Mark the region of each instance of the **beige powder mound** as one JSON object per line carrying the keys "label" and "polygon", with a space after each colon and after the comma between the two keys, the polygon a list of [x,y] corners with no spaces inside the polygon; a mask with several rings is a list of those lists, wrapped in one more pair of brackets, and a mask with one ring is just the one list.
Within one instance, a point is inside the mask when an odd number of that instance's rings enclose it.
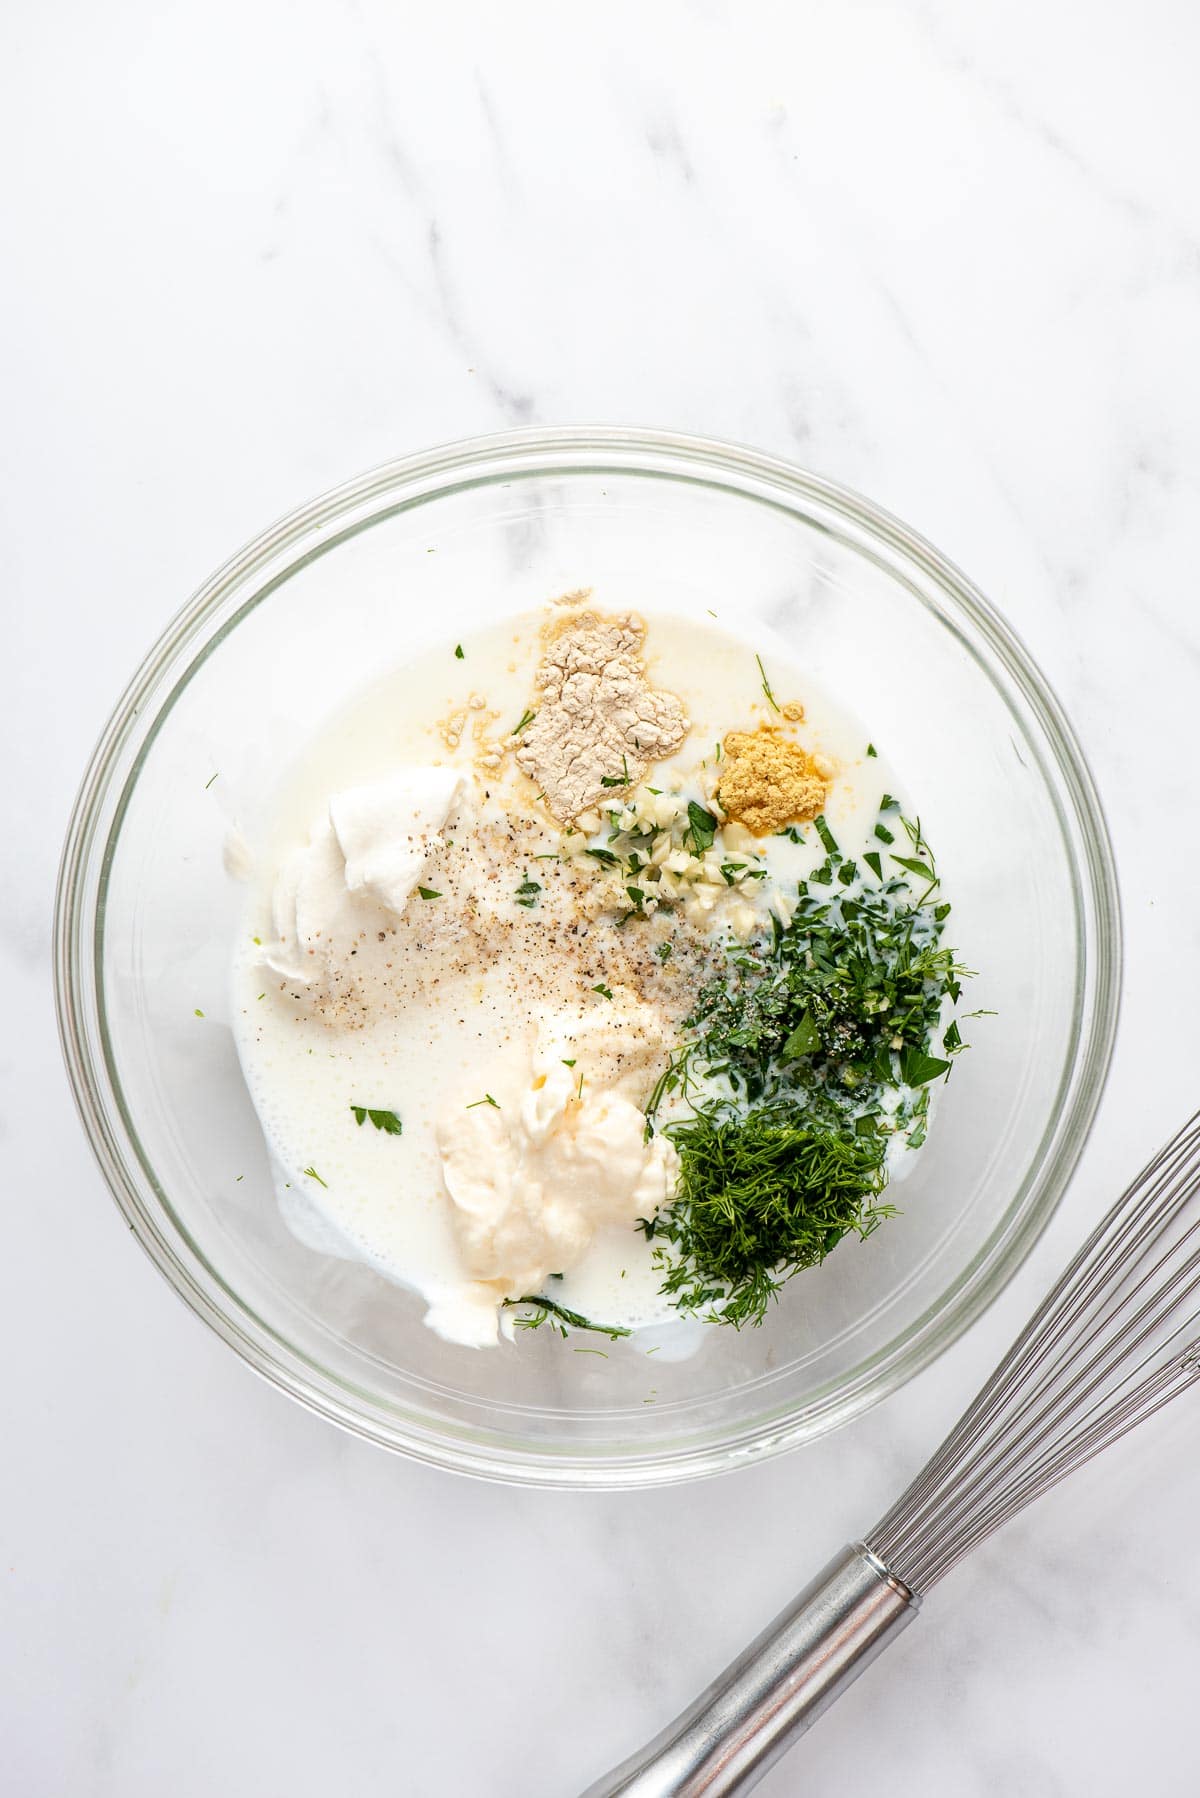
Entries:
{"label": "beige powder mound", "polygon": [[751,732],[731,732],[723,739],[724,760],[721,767],[719,801],[728,818],[741,823],[759,837],[793,824],[813,820],[824,808],[828,784],[811,756],[799,745],[767,726]]}
{"label": "beige powder mound", "polygon": [[565,824],[586,811],[615,801],[626,788],[640,782],[650,765],[676,752],[690,725],[679,698],[649,684],[640,653],[646,626],[634,615],[608,616],[587,611],[567,620],[552,633],[537,672],[533,719],[513,742],[517,764],[538,788],[550,813]]}

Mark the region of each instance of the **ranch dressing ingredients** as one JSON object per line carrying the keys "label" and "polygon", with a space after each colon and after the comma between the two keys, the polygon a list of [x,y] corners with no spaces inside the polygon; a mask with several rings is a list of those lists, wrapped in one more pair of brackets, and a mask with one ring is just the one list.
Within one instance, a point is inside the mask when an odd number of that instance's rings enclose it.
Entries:
{"label": "ranch dressing ingredients", "polygon": [[[754,646],[700,620],[654,614],[629,649],[646,690],[670,700],[692,729],[641,782],[590,788],[592,815],[556,823],[515,758],[530,725],[517,733],[548,652],[544,611],[506,619],[471,637],[457,657],[453,641],[394,670],[319,731],[273,800],[270,836],[254,845],[254,874],[235,973],[234,1017],[245,1077],[272,1150],[284,1215],[322,1221],[321,1252],[354,1255],[422,1296],[431,1326],[456,1342],[495,1342],[500,1289],[525,1272],[546,1271],[527,1293],[620,1328],[682,1327],[634,1214],[652,1218],[673,1177],[669,1138],[644,1140],[645,1096],[681,1043],[681,1027],[732,945],[820,863],[824,851],[813,829],[762,839],[723,817],[717,798],[725,734],[766,721]],[[897,783],[884,758],[864,760],[865,735],[856,721],[776,655],[777,678],[804,694],[803,744],[835,771],[824,812],[847,854],[870,850],[881,792]],[[548,1190],[569,1169],[571,1213],[550,1218],[555,1244],[529,1240],[520,1266],[516,1185],[486,1194],[490,1218],[472,1217],[450,1164],[484,1119]],[[484,739],[509,745],[494,768],[480,765]],[[439,723],[460,711],[467,724],[452,747]],[[447,799],[441,821],[426,775]]]}
{"label": "ranch dressing ingredients", "polygon": [[587,610],[555,626],[536,674],[536,708],[516,737],[516,764],[536,785],[552,815],[566,823],[612,799],[613,791],[639,781],[652,763],[663,760],[679,749],[690,726],[683,705],[673,693],[650,686],[639,652],[646,632],[643,622],[631,614],[609,618]]}

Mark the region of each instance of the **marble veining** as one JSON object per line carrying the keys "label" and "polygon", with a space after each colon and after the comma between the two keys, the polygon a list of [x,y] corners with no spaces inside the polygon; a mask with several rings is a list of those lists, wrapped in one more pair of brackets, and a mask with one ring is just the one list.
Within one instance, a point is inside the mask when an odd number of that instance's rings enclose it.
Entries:
{"label": "marble veining", "polygon": [[[0,448],[6,855],[0,859],[0,1129],[8,1239],[1,1265],[0,1788],[21,1798],[211,1798],[212,1794],[569,1798],[682,1704],[918,1466],[1103,1205],[1196,1100],[1200,943],[1194,754],[1200,626],[1196,597],[1200,476],[1200,120],[1193,94],[1200,21],[1176,0],[1081,10],[1064,0],[617,3],[591,12],[538,0],[400,8],[383,0],[186,0],[46,8],[15,0],[0,19],[0,149],[6,169]],[[288,506],[388,456],[514,423],[644,422],[752,442],[869,492],[940,545],[1002,607],[1055,684],[1091,757],[1110,817],[1127,906],[1127,1000],[1109,1093],[1071,1194],[1019,1278],[963,1342],[892,1401],[807,1452],[686,1491],[578,1498],[487,1488],[388,1458],[318,1422],[253,1379],[180,1305],[130,1242],[69,1112],[51,1007],[49,917],[57,854],[78,775],[119,688],[168,617],[223,557]],[[1200,1634],[1196,1412],[1181,1405],[1019,1521],[933,1594],[919,1623],[761,1787],[764,1797],[1189,1798],[1200,1786],[1193,1694]]]}

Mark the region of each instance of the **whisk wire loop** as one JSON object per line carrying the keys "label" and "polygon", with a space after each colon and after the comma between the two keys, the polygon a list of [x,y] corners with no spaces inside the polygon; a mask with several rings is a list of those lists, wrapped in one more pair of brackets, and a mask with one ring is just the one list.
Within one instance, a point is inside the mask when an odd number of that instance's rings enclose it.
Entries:
{"label": "whisk wire loop", "polygon": [[945,1442],[865,1541],[872,1552],[913,1591],[923,1592],[1021,1509],[1200,1378],[1200,1118],[1198,1112],[1142,1171],[1088,1238]]}

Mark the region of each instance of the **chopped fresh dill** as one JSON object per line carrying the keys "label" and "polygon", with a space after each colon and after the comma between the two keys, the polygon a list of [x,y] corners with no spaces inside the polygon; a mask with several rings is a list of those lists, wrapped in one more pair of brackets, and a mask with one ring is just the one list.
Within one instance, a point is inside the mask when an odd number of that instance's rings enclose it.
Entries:
{"label": "chopped fresh dill", "polygon": [[357,1123],[361,1127],[367,1119],[378,1130],[388,1134],[398,1136],[402,1134],[402,1121],[394,1110],[360,1106],[352,1103],[350,1107]]}
{"label": "chopped fresh dill", "polygon": [[511,734],[515,736],[521,734],[535,718],[537,714],[532,710],[526,710],[514,728]]}
{"label": "chopped fresh dill", "polygon": [[302,1170],[303,1174],[307,1177],[311,1178],[328,1191],[327,1184],[312,1165]]}
{"label": "chopped fresh dill", "polygon": [[781,712],[766,675],[761,656],[756,654],[756,659],[761,679],[762,690],[770,706],[777,713]]}
{"label": "chopped fresh dill", "polygon": [[669,1243],[679,1254],[659,1256],[665,1275],[662,1289],[681,1310],[713,1314],[737,1327],[759,1323],[782,1284],[800,1269],[818,1264],[849,1231],[868,1236],[894,1208],[875,1203],[886,1183],[884,1138],[807,1127],[797,1106],[784,1104],[755,1108],[742,1118],[702,1112],[670,1129],[681,1158],[679,1184],[669,1209],[642,1225],[650,1240]]}
{"label": "chopped fresh dill", "polygon": [[497,1109],[501,1109],[500,1105],[490,1093],[486,1093],[483,1098],[467,1105],[465,1109],[473,1109],[483,1105],[487,1105]]}
{"label": "chopped fresh dill", "polygon": [[526,877],[517,888],[514,896],[516,904],[527,909],[534,909],[539,904],[539,897],[543,890],[541,884]]}
{"label": "chopped fresh dill", "polygon": [[205,784],[205,790],[209,789],[219,777],[219,771],[213,773],[209,780]]}
{"label": "chopped fresh dill", "polygon": [[664,940],[657,945],[656,953],[659,959],[664,962],[671,958],[672,950],[672,945],[669,940]]}
{"label": "chopped fresh dill", "polygon": [[866,750],[866,756],[873,759],[877,757],[877,752],[873,743],[868,743]]}
{"label": "chopped fresh dill", "polygon": [[557,1323],[565,1336],[567,1328],[603,1334],[614,1340],[631,1335],[629,1328],[595,1323],[580,1314],[542,1295],[528,1295],[516,1299],[507,1298],[502,1301],[503,1308],[532,1307],[535,1315],[514,1319],[517,1328],[536,1329],[548,1322]]}
{"label": "chopped fresh dill", "polygon": [[204,1019],[205,1015],[204,1011],[198,1007],[194,1009],[194,1015],[198,1018]]}

